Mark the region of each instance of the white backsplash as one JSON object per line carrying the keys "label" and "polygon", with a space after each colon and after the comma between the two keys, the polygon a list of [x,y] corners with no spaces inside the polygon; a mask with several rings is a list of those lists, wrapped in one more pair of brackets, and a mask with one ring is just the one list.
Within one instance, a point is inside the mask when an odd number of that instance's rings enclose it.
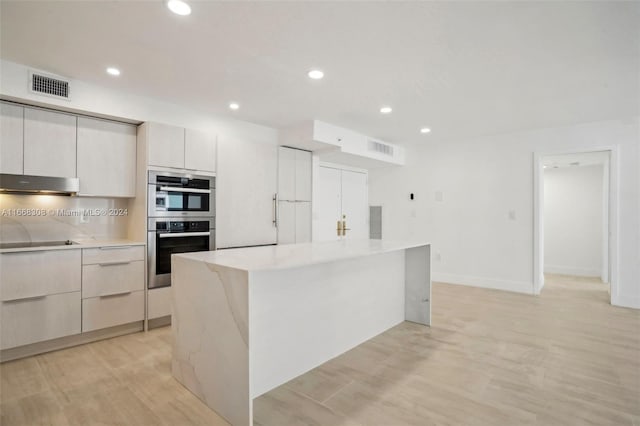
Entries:
{"label": "white backsplash", "polygon": [[71,197],[50,195],[26,195],[0,194],[0,242],[49,241],[83,239],[92,239],[96,240],[126,238],[128,218],[128,199]]}

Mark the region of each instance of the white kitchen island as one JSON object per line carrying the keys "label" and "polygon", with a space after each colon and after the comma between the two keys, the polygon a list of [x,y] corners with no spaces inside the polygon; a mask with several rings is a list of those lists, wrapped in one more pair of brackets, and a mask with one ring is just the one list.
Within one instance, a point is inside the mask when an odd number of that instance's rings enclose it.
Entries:
{"label": "white kitchen island", "polygon": [[430,244],[379,240],[345,240],[340,241],[270,246],[172,255],[172,325],[173,347],[172,372],[177,380],[233,425],[252,425],[253,399],[406,320],[430,326]]}

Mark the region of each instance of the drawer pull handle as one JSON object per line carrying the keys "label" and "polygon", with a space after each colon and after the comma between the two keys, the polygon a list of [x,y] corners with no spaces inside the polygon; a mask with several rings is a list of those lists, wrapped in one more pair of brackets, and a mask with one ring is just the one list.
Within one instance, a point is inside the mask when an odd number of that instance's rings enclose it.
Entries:
{"label": "drawer pull handle", "polygon": [[128,261],[116,261],[112,262],[108,262],[100,263],[98,265],[102,267],[108,266],[123,265],[129,264],[132,262]]}
{"label": "drawer pull handle", "polygon": [[126,291],[122,292],[114,293],[101,295],[98,297],[102,298],[105,298],[119,296],[127,295],[131,293],[131,291]]}
{"label": "drawer pull handle", "polygon": [[46,252],[47,250],[35,248],[33,250],[27,249],[19,251],[13,252],[5,252],[1,254],[3,255],[12,255],[37,254],[41,254]]}
{"label": "drawer pull handle", "polygon": [[132,246],[108,246],[106,247],[99,247],[100,250],[114,250],[127,249],[131,247]]}
{"label": "drawer pull handle", "polygon": [[25,301],[42,299],[47,297],[46,293],[45,295],[28,296],[26,297],[18,298],[14,299],[4,300],[3,303],[7,303],[20,302]]}

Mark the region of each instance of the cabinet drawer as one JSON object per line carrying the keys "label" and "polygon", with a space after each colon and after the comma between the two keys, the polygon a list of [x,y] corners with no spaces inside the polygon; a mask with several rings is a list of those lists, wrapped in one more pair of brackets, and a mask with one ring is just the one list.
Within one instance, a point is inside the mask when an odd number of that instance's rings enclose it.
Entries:
{"label": "cabinet drawer", "polygon": [[4,349],[81,333],[81,291],[68,293],[44,296],[39,298],[0,302],[0,349]]}
{"label": "cabinet drawer", "polygon": [[99,329],[128,323],[144,319],[144,291],[140,290],[125,294],[106,297],[97,297],[82,300],[82,331],[86,332]]}
{"label": "cabinet drawer", "polygon": [[89,265],[84,265],[82,269],[82,297],[83,299],[125,292],[144,290],[144,261],[140,260],[124,263],[104,263]]}
{"label": "cabinet drawer", "polygon": [[82,249],[82,264],[94,264],[114,262],[126,262],[140,260],[144,260],[144,246],[115,246],[113,247],[105,247],[86,249]]}
{"label": "cabinet drawer", "polygon": [[76,291],[81,291],[81,251],[77,250],[59,250],[4,253],[0,254],[0,299],[4,301]]}

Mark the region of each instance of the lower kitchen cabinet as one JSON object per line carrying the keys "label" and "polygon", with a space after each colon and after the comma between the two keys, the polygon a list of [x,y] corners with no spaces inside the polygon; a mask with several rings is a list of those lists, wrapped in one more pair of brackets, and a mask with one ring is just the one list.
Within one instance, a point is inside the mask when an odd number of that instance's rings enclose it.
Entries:
{"label": "lower kitchen cabinet", "polygon": [[8,352],[12,353],[8,359],[15,359],[15,354],[21,353],[18,357],[41,352],[47,346],[20,348],[30,344],[68,337],[63,343],[57,340],[52,349],[84,342],[80,333],[143,321],[145,312],[145,249],[143,245],[124,245],[88,248],[21,251],[0,253],[0,348],[3,359]]}
{"label": "lower kitchen cabinet", "polygon": [[123,263],[119,263],[87,265],[83,265],[83,278],[82,295],[83,299],[94,297],[101,297],[119,294],[141,290],[144,290],[144,261],[140,260]]}
{"label": "lower kitchen cabinet", "polygon": [[136,321],[140,321],[144,320],[144,290],[139,291],[125,292],[111,295],[95,297],[82,300],[82,331],[86,332],[128,323]]}
{"label": "lower kitchen cabinet", "polygon": [[144,320],[144,276],[145,272],[144,261],[144,246],[124,246],[83,249],[82,282],[82,331],[84,332]]}
{"label": "lower kitchen cabinet", "polygon": [[50,250],[4,253],[0,254],[0,278],[1,286],[0,297],[2,301],[14,300],[75,291],[81,291],[81,249],[72,250]]}
{"label": "lower kitchen cabinet", "polygon": [[6,253],[0,254],[0,349],[5,349],[80,333],[81,327],[81,251],[75,250],[34,251]]}
{"label": "lower kitchen cabinet", "polygon": [[1,323],[0,328],[0,349],[6,349],[80,333],[81,329],[81,291],[49,295],[34,298],[9,301],[3,301],[0,310]]}
{"label": "lower kitchen cabinet", "polygon": [[151,319],[159,318],[171,315],[171,287],[164,287],[160,288],[149,289],[148,294],[148,318]]}

